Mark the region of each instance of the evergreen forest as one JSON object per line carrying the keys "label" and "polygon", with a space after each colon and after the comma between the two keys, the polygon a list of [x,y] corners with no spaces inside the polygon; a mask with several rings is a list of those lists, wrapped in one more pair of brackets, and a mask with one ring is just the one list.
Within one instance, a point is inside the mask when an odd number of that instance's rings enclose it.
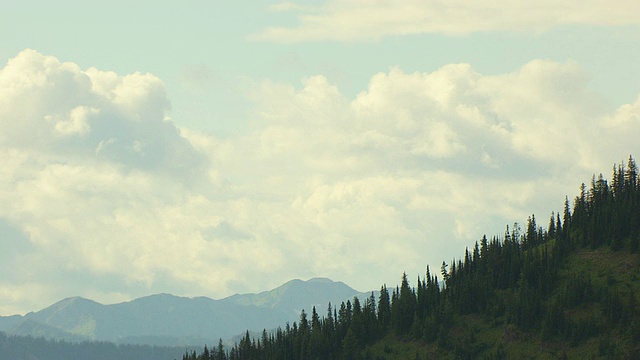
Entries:
{"label": "evergreen forest", "polygon": [[10,335],[0,332],[0,360],[115,360],[147,360],[170,359],[179,358],[185,352],[185,348],[126,344],[116,344],[108,342],[93,342],[87,341],[78,343],[58,340],[51,340],[38,337]]}
{"label": "evergreen forest", "polygon": [[579,195],[571,202],[566,197],[564,208],[543,222],[531,214],[523,226],[516,224],[507,227],[503,234],[481,238],[458,259],[443,261],[439,269],[429,268],[413,282],[403,273],[399,287],[382,286],[378,298],[373,295],[364,300],[357,298],[338,304],[328,304],[326,309],[303,310],[298,321],[272,331],[264,330],[261,335],[253,337],[248,332],[234,347],[225,347],[221,341],[198,352],[185,352],[182,360],[307,359],[421,359],[434,358],[467,359],[546,358],[595,358],[634,359],[640,357],[640,309],[638,305],[640,290],[640,182],[636,161],[630,156],[628,162],[615,165],[609,182],[602,174],[581,185]]}

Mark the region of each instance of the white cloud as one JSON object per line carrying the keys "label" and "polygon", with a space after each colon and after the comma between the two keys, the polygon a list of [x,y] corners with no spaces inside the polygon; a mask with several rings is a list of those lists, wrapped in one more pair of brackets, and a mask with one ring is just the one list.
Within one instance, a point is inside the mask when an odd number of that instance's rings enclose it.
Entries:
{"label": "white cloud", "polygon": [[[640,11],[638,3],[624,0],[608,1],[598,0],[561,2],[546,0],[533,2],[490,0],[477,1],[461,0],[443,2],[432,0],[379,1],[363,0],[326,0],[323,4],[313,9],[306,8],[298,18],[300,24],[296,27],[271,27],[251,36],[252,39],[290,43],[291,42],[328,40],[345,41],[376,40],[386,36],[426,33],[442,33],[450,35],[462,35],[474,32],[503,31],[518,31],[537,32],[544,31],[556,26],[569,25],[640,25],[637,15]],[[297,9],[300,5],[288,2],[272,5],[271,9],[280,11]]]}
{"label": "white cloud", "polygon": [[162,82],[154,75],[135,73],[123,77],[111,72],[102,72],[96,69],[81,70],[76,64],[61,61],[51,56],[45,56],[33,50],[25,50],[8,62],[0,72],[0,144],[67,157],[91,158],[98,155],[106,159],[129,166],[174,171],[192,166],[200,160],[187,141],[181,137],[174,125],[165,120],[169,105]]}
{"label": "white cloud", "polygon": [[[307,267],[321,269],[332,257],[334,263],[345,263],[342,273],[356,277],[357,261],[363,267],[372,266],[368,260],[385,261],[390,268],[407,266],[401,255],[426,254],[440,246],[454,252],[470,239],[478,238],[499,220],[499,227],[512,221],[525,220],[529,212],[557,210],[566,194],[571,195],[577,186],[576,179],[588,179],[593,171],[606,171],[614,161],[633,149],[633,140],[626,136],[618,149],[609,147],[612,134],[604,121],[610,111],[602,97],[589,89],[589,77],[577,64],[533,61],[515,72],[496,76],[483,76],[465,64],[448,65],[431,73],[406,73],[397,68],[373,76],[367,89],[353,99],[348,99],[322,77],[305,79],[300,89],[288,84],[263,83],[258,96],[254,132],[240,141],[234,140],[228,143],[240,157],[232,157],[235,163],[250,163],[244,168],[236,168],[228,175],[244,180],[245,189],[269,188],[268,192],[292,200],[293,212],[284,203],[281,210],[290,221],[284,225],[294,243],[297,236],[315,253],[328,256],[307,261]],[[361,249],[358,258],[347,259],[350,249]],[[273,172],[283,175],[285,180],[274,182]],[[224,169],[227,159],[215,158]],[[384,256],[391,247],[397,256]],[[428,260],[432,263],[440,256],[435,255]]]}
{"label": "white cloud", "polygon": [[612,127],[625,126],[638,126],[640,123],[640,97],[639,95],[634,103],[622,105],[613,115],[608,118],[607,124]]}
{"label": "white cloud", "polygon": [[11,315],[23,313],[31,307],[43,305],[35,299],[55,299],[56,294],[52,294],[51,287],[41,283],[12,283],[2,282],[0,285],[0,298],[2,302],[0,306],[0,311],[2,314]]}
{"label": "white cloud", "polygon": [[72,135],[76,134],[81,135],[88,133],[91,129],[87,118],[92,115],[99,114],[99,109],[86,107],[87,106],[79,106],[72,109],[68,116],[62,118],[57,115],[45,115],[45,120],[48,122],[53,122],[55,132],[63,136]]}
{"label": "white cloud", "polygon": [[[429,73],[407,73],[397,68],[373,76],[367,88],[354,98],[345,96],[322,75],[305,79],[300,86],[270,82],[259,83],[251,95],[256,104],[250,133],[224,139],[176,127],[165,119],[169,107],[161,81],[150,75],[122,75],[77,66],[26,50],[0,70],[0,134],[8,135],[0,138],[0,226],[16,230],[8,243],[15,256],[15,269],[0,286],[1,311],[29,311],[70,295],[95,296],[101,302],[165,291],[185,295],[223,296],[235,292],[264,290],[294,277],[328,276],[365,290],[397,282],[400,273],[421,274],[426,264],[434,266],[459,254],[475,239],[503,231],[504,224],[524,220],[532,211],[542,218],[561,207],[564,194],[573,195],[580,179],[588,180],[592,172],[609,170],[611,162],[625,159],[636,144],[639,102],[611,109],[589,89],[588,75],[577,64],[534,61],[511,73],[494,76],[482,75],[466,64],[451,64]],[[24,302],[32,292],[40,302]]]}

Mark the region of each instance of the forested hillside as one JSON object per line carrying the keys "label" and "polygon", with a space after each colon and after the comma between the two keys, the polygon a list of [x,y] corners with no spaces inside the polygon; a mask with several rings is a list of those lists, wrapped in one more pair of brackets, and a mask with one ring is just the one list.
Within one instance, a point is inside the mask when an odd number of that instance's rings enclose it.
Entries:
{"label": "forested hillside", "polygon": [[116,360],[146,360],[171,359],[180,358],[185,349],[177,347],[161,347],[142,345],[115,344],[106,342],[90,342],[74,343],[56,340],[47,340],[43,338],[36,338],[29,336],[12,336],[0,332],[0,360]]}
{"label": "forested hillside", "polygon": [[390,289],[383,285],[378,298],[372,296],[362,303],[359,299],[301,313],[299,321],[254,339],[247,334],[234,348],[226,348],[220,344],[199,354],[192,352],[184,355],[183,360],[264,359],[423,359],[428,358],[493,359],[530,357],[567,358],[587,357],[636,358],[640,353],[639,269],[640,227],[640,182],[635,161],[631,156],[626,164],[615,165],[609,182],[603,176],[593,177],[589,185],[582,184],[579,194],[572,203],[566,198],[564,209],[550,217],[543,227],[533,214],[522,228],[518,223],[506,228],[504,234],[491,237],[484,236],[458,259],[442,262],[440,269],[427,268],[425,276],[418,276],[414,285],[404,273],[400,285]]}

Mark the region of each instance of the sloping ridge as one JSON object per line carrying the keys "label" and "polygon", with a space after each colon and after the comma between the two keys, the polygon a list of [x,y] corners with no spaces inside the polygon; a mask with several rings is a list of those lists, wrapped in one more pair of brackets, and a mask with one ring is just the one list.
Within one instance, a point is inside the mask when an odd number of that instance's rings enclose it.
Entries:
{"label": "sloping ridge", "polygon": [[92,340],[87,337],[71,333],[61,329],[52,326],[28,319],[25,319],[11,329],[12,335],[24,336],[41,337],[62,340],[70,342],[78,342]]}
{"label": "sloping ridge", "polygon": [[355,296],[362,297],[369,294],[358,292],[342,282],[335,282],[326,278],[313,278],[307,281],[295,279],[290,281],[275,289],[257,294],[235,295],[221,301],[230,302],[240,305],[253,306],[274,310],[298,317],[303,308],[303,304],[306,311],[310,311],[312,306],[316,306],[317,310],[324,312],[324,308],[331,302],[335,305],[338,301],[345,301]]}
{"label": "sloping ridge", "polygon": [[47,325],[73,335],[89,339],[96,339],[96,331],[97,321],[108,316],[104,311],[104,306],[94,301],[78,297],[73,297],[62,300],[43,310],[25,315],[25,320]]}
{"label": "sloping ridge", "polygon": [[157,294],[113,305],[103,305],[91,300],[78,297],[64,299],[40,311],[27,314],[19,320],[15,317],[0,317],[0,329],[9,327],[8,333],[74,341],[89,339],[93,340],[156,345],[198,345],[215,342],[219,338],[228,338],[248,330],[253,331],[274,328],[297,320],[302,309],[310,312],[313,306],[320,307],[317,312],[323,312],[329,302],[338,303],[362,294],[343,283],[321,278],[316,278],[307,281],[292,280],[275,289],[257,294],[234,295],[220,300],[215,300],[205,297],[186,298],[167,294]]}

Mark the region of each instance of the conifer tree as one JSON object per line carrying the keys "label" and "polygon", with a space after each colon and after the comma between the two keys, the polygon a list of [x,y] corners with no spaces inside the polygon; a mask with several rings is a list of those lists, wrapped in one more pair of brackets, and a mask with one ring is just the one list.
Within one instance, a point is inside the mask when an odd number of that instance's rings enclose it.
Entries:
{"label": "conifer tree", "polygon": [[381,329],[386,329],[389,327],[391,318],[391,310],[390,297],[386,285],[382,285],[379,296],[377,317],[379,325]]}

